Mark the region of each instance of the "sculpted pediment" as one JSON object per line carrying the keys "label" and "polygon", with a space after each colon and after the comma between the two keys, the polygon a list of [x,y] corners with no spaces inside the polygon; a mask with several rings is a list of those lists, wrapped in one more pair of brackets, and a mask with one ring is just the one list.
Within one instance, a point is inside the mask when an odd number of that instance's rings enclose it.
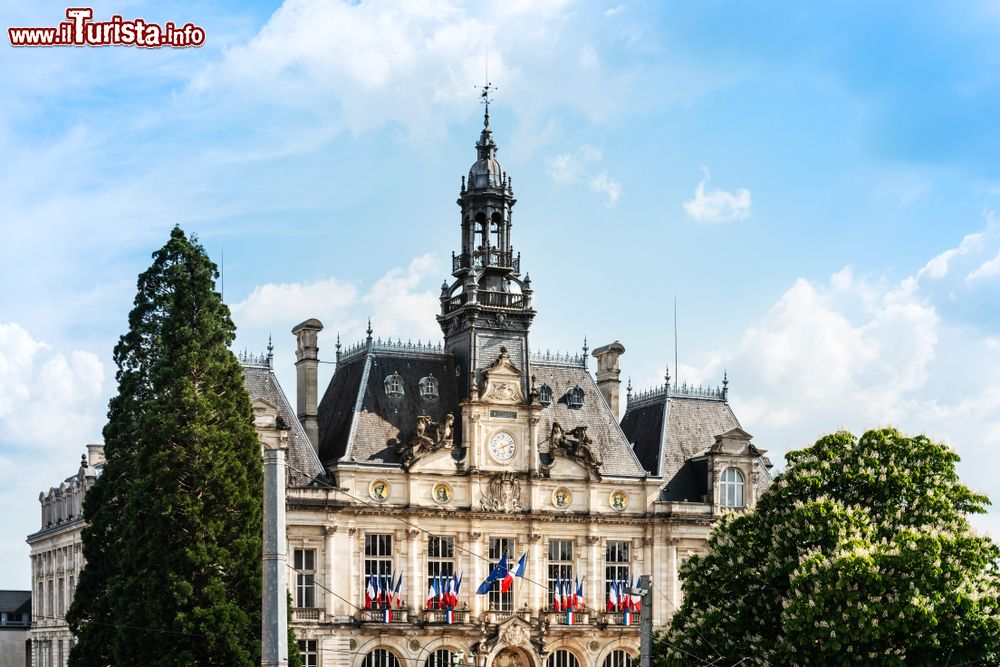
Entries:
{"label": "sculpted pediment", "polygon": [[491,366],[484,371],[485,381],[485,386],[481,394],[482,400],[498,403],[515,404],[524,402],[521,377],[523,373],[511,362],[507,347],[501,347],[499,357]]}

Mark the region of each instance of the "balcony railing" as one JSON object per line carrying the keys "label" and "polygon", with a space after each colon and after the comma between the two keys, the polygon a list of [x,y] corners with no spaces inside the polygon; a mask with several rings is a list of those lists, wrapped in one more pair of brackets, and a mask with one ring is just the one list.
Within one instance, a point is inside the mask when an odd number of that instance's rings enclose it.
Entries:
{"label": "balcony railing", "polygon": [[490,248],[469,253],[452,254],[453,264],[453,272],[463,269],[493,267],[513,269],[514,273],[520,273],[520,253],[516,254],[512,251],[504,251],[494,248]]}
{"label": "balcony railing", "polygon": [[[420,612],[423,622],[429,624],[447,624],[447,611],[441,610],[424,610]],[[453,624],[468,624],[470,617],[470,611],[467,609],[453,611]]]}
{"label": "balcony railing", "polygon": [[325,618],[325,610],[321,608],[293,608],[293,619],[296,621],[303,621],[322,622]]}
{"label": "balcony railing", "polygon": [[[515,311],[528,309],[530,305],[530,298],[526,294],[507,292],[477,291],[476,296],[479,304],[486,307]],[[469,301],[468,294],[462,293],[448,299],[444,304],[444,314],[448,314],[466,305]]]}
{"label": "balcony railing", "polygon": [[519,617],[524,621],[530,623],[531,615],[531,611],[527,608],[516,611],[510,611],[488,610],[483,614],[488,624],[499,624],[504,622],[515,616]]}
{"label": "balcony railing", "polygon": [[[553,611],[549,610],[544,612],[545,622],[550,625],[568,625],[567,613],[563,611]],[[573,615],[573,625],[587,625],[590,621],[590,613],[586,611],[575,611]]]}
{"label": "balcony railing", "polygon": [[[380,609],[363,609],[359,611],[360,622],[364,623],[385,623],[384,611]],[[389,623],[394,624],[404,624],[409,623],[409,611],[406,609],[396,609],[391,611],[391,618]]]}
{"label": "balcony railing", "polygon": [[601,623],[609,625],[630,627],[629,626],[639,627],[640,620],[640,616],[639,612],[631,612],[630,617],[630,622],[626,625],[624,612],[611,612],[600,614]]}

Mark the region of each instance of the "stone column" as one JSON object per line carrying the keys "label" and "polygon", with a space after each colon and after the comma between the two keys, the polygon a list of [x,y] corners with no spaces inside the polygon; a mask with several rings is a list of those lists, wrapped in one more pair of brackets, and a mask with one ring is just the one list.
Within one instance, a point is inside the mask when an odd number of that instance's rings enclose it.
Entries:
{"label": "stone column", "polygon": [[529,530],[528,538],[529,566],[528,578],[543,585],[530,584],[529,607],[535,610],[543,610],[547,608],[548,602],[548,595],[545,586],[547,579],[547,575],[542,568],[542,561],[540,557],[540,552],[542,541],[540,532],[534,527]]}
{"label": "stone column", "polygon": [[408,605],[412,614],[425,607],[426,583],[422,576],[423,570],[420,566],[419,558],[421,538],[422,532],[414,528],[407,529],[406,536],[409,543],[409,556],[408,560],[409,580],[406,584],[409,588]]}
{"label": "stone column", "polygon": [[264,445],[264,485],[263,580],[262,620],[262,667],[287,667],[288,646],[287,607],[287,561],[285,485],[286,481],[285,458],[288,432],[284,432],[285,437]]}
{"label": "stone column", "polygon": [[589,580],[585,588],[585,602],[587,606],[599,611],[606,608],[606,602],[604,598],[603,583],[604,578],[601,571],[602,560],[601,555],[601,540],[599,535],[587,535],[589,571],[587,575]]}
{"label": "stone column", "polygon": [[[332,591],[337,591],[335,578],[334,574],[336,570],[335,548],[337,525],[328,525],[325,527],[326,573],[326,587]],[[325,605],[327,620],[331,621],[335,613],[335,607],[336,599],[334,595],[328,591],[324,591],[326,598],[326,605]],[[340,576],[344,575],[341,571]]]}
{"label": "stone column", "polygon": [[472,551],[471,566],[472,577],[469,583],[469,595],[472,600],[471,610],[474,616],[480,616],[488,607],[488,595],[476,595],[476,589],[487,576],[488,561],[484,559],[483,549],[482,532],[474,529],[468,533],[470,550]]}

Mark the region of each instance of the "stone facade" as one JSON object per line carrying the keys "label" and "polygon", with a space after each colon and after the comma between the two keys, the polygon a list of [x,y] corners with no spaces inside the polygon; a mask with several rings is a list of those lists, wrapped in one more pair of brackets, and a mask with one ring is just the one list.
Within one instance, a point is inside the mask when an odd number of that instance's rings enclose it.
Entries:
{"label": "stone facade", "polygon": [[104,461],[102,444],[88,445],[76,474],[39,496],[41,508],[41,529],[27,538],[30,549],[34,607],[29,637],[31,645],[32,667],[62,667],[66,665],[73,639],[65,620],[83,564],[81,533],[83,526],[83,496],[96,479]]}
{"label": "stone facade", "polygon": [[2,590],[0,594],[0,665],[14,667],[30,667],[30,654],[28,638],[28,634],[31,623],[31,591],[12,591]]}
{"label": "stone facade", "polygon": [[[442,344],[402,343],[372,337],[346,349],[336,343],[337,368],[317,407],[315,435],[298,420],[263,356],[245,364],[248,387],[264,409],[273,405],[290,430],[286,521],[294,627],[309,667],[453,667],[456,658],[479,667],[626,667],[639,651],[638,621],[606,607],[612,582],[652,577],[651,608],[655,627],[665,625],[681,601],[678,567],[703,549],[712,524],[723,512],[743,510],[769,482],[768,463],[728,406],[728,390],[665,386],[624,399],[625,414],[619,423],[619,358],[626,350],[619,341],[597,348],[596,378],[587,368],[587,355],[538,355],[529,346],[533,288],[511,243],[513,196],[510,179],[498,164],[488,113],[473,166],[459,193],[461,251],[452,257],[453,278],[441,287]],[[312,423],[315,388],[303,362],[320,359],[315,334],[324,325],[310,319],[294,329],[298,351],[298,412]],[[383,610],[366,608],[366,588],[373,572],[401,575],[400,598],[388,623]],[[463,576],[452,624],[440,608],[426,609],[429,588],[439,574]],[[475,593],[503,553],[512,565],[525,554],[526,572],[505,595],[495,583],[487,595]],[[553,587],[558,579],[581,580],[582,600],[570,625],[565,613],[554,610]]]}

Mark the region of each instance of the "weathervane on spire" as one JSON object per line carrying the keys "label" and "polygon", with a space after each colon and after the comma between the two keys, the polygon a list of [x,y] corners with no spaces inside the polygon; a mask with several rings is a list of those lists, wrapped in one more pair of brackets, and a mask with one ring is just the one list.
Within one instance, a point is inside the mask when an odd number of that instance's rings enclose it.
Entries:
{"label": "weathervane on spire", "polygon": [[484,127],[489,127],[489,105],[491,101],[491,92],[494,92],[498,89],[489,81],[482,87],[481,98],[481,103],[485,106]]}

